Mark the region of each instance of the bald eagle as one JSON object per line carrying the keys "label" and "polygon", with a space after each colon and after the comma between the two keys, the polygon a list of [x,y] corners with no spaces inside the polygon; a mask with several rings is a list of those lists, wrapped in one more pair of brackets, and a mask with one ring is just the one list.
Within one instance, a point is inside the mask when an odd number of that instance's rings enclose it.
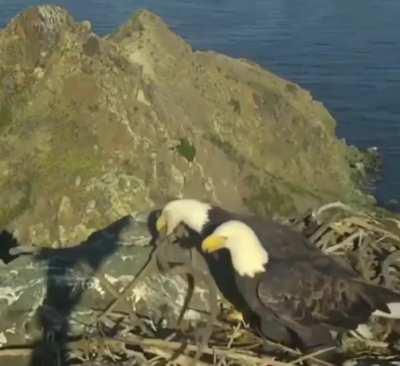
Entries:
{"label": "bald eagle", "polygon": [[[388,308],[386,304],[394,298],[396,304],[399,300],[399,296],[385,289],[366,285],[351,267],[337,258],[325,255],[308,241],[302,234],[274,221],[253,216],[233,213],[211,204],[192,199],[182,199],[172,201],[165,205],[156,223],[157,231],[170,235],[180,223],[184,224],[199,236],[199,248],[201,242],[223,224],[230,221],[239,222],[249,228],[240,247],[244,262],[257,252],[259,261],[245,273],[253,275],[240,275],[241,270],[240,263],[235,271],[229,251],[212,251],[211,255],[205,254],[211,272],[218,286],[225,297],[246,315],[256,321],[257,326],[263,335],[274,341],[291,345],[301,345],[303,349],[311,350],[321,345],[325,346],[335,344],[330,330],[352,329],[359,324],[358,330],[365,330],[363,323],[375,309],[382,309],[374,312],[381,316],[391,317],[390,310],[397,310],[397,305]],[[259,300],[258,291],[266,294],[264,285],[258,290],[258,280],[262,274],[261,268],[265,268],[274,273],[270,285],[282,290],[280,302],[266,306]],[[333,307],[320,309],[321,314],[334,320],[334,325],[324,322],[316,313],[320,306]],[[299,310],[304,312],[303,319],[297,320]],[[257,242],[256,251],[252,250],[252,242]],[[279,308],[282,304],[284,305],[282,317]],[[338,294],[345,297],[341,300],[335,298]],[[350,306],[348,315],[346,309],[339,306]],[[275,300],[280,298],[272,296]]]}
{"label": "bald eagle", "polygon": [[[214,231],[219,226],[226,221],[237,220],[249,225],[256,232],[262,234],[263,238],[262,244],[266,249],[270,256],[283,261],[285,258],[300,255],[310,255],[316,251],[321,252],[307,240],[305,236],[287,226],[266,218],[260,218],[256,216],[239,214],[228,211],[220,207],[193,199],[179,199],[171,201],[164,206],[156,222],[156,228],[159,233],[171,234],[179,224],[183,223],[190,229],[198,234],[202,240]],[[357,276],[357,274],[351,267],[340,261],[338,264],[345,271],[350,275]],[[339,261],[336,257],[333,261]]]}
{"label": "bald eagle", "polygon": [[[317,250],[307,252],[293,249],[285,258],[279,258],[267,249],[277,242],[267,243],[272,237],[265,231],[255,229],[243,222],[236,220],[230,220],[217,227],[214,232],[203,240],[201,247],[204,252],[212,253],[226,247],[230,254],[237,286],[252,310],[262,318],[264,313],[273,314],[289,329],[299,337],[303,344],[317,346],[318,338],[322,336],[328,337],[331,332],[355,329],[366,322],[371,315],[377,315],[395,318],[400,318],[400,295],[385,288],[369,284],[342,267],[331,257]],[[326,344],[327,339],[320,338],[321,344]]]}
{"label": "bald eagle", "polygon": [[289,255],[304,252],[314,251],[315,247],[310,244],[302,234],[290,229],[289,227],[278,223],[272,220],[262,219],[255,216],[238,214],[226,210],[220,207],[193,199],[178,199],[170,202],[164,206],[156,222],[157,232],[169,235],[175,230],[178,225],[182,223],[198,234],[203,238],[210,234],[221,224],[227,221],[234,220],[238,220],[247,224],[257,231],[263,232],[268,236],[263,244],[267,247],[268,252],[273,256],[284,258]]}
{"label": "bald eagle", "polygon": [[[254,216],[237,214],[207,203],[192,199],[182,199],[169,202],[164,206],[156,223],[157,232],[170,235],[180,223],[184,224],[198,235],[198,249],[200,250],[201,241],[215,230],[219,225],[231,220],[239,220],[247,224],[263,236],[262,244],[267,252],[270,259],[281,261],[298,256],[311,257],[313,252],[318,251],[302,234],[272,220],[258,218]],[[276,342],[292,345],[303,344],[305,349],[314,349],[314,343],[330,344],[331,337],[325,328],[313,327],[314,340],[298,340],[298,338],[290,329],[284,325],[279,317],[274,312],[263,309],[261,318],[260,315],[261,309],[255,311],[236,284],[231,258],[228,252],[224,251],[205,256],[210,271],[218,287],[227,300],[243,313],[246,319],[255,326],[262,335]],[[341,270],[351,276],[356,274],[351,268],[342,265]]]}

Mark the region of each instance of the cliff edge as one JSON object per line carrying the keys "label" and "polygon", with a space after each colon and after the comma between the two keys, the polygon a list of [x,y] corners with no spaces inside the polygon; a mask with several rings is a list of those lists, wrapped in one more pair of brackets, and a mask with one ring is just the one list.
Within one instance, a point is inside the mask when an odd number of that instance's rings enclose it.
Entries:
{"label": "cliff edge", "polygon": [[10,231],[21,242],[63,246],[84,240],[89,234],[127,214],[159,205],[172,198],[184,196],[205,199],[237,211],[248,211],[263,215],[279,214],[287,216],[335,199],[362,205],[369,200],[359,189],[348,159],[356,153],[335,136],[335,121],[322,104],[297,85],[276,76],[248,60],[231,58],[221,54],[195,51],[156,15],[147,11],[140,12],[113,34],[102,38],[93,33],[89,22],[78,23],[64,9],[54,6],[38,6],[18,15],[0,33],[0,228]]}

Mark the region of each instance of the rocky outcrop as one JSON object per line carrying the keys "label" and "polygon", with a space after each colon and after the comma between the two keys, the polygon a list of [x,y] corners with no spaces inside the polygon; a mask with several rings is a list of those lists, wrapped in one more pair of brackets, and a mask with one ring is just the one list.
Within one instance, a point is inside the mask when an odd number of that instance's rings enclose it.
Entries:
{"label": "rocky outcrop", "polygon": [[[85,242],[70,248],[58,249],[45,249],[34,256],[28,255],[19,257],[6,265],[0,262],[0,348],[15,345],[39,345],[47,337],[55,334],[59,337],[85,336],[91,333],[91,328],[100,325],[100,314],[116,299],[115,295],[128,285],[135,277],[140,276],[131,291],[126,291],[126,301],[120,301],[108,315],[112,318],[117,314],[126,316],[130,314],[154,322],[159,330],[176,328],[188,291],[188,282],[181,276],[162,273],[156,263],[151,262],[154,248],[151,244],[152,238],[148,229],[147,215],[135,216],[127,216],[90,236]],[[209,310],[207,289],[201,282],[196,282],[194,294],[190,302],[190,310],[185,312],[183,320],[186,324],[204,322],[207,317],[203,314]],[[168,256],[176,263],[188,262],[190,252],[178,246],[173,245],[168,247]],[[196,267],[207,271],[205,262],[197,261]],[[146,266],[150,266],[145,277],[140,274]],[[18,352],[12,356],[14,363],[16,356],[27,356]],[[6,356],[2,353],[2,363]],[[130,318],[133,325],[135,319]]]}
{"label": "rocky outcrop", "polygon": [[16,17],[0,34],[0,227],[12,232],[20,242],[64,246],[84,240],[90,233],[138,209],[150,208],[174,197],[192,197],[209,200],[238,211],[251,211],[262,215],[294,213],[331,200],[341,200],[362,203],[368,200],[358,189],[349,165],[347,145],[335,137],[335,122],[329,112],[306,91],[294,84],[276,76],[247,60],[230,58],[221,54],[193,51],[185,41],[171,31],[159,17],[147,11],[140,12],[114,34],[102,38],[91,32],[89,22],[77,23],[64,9],[53,6],[38,6]]}

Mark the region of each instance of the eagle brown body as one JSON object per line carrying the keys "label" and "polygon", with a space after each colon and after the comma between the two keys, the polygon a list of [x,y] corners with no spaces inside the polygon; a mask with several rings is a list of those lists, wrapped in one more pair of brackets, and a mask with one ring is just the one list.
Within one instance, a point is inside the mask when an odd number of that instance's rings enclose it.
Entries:
{"label": "eagle brown body", "polygon": [[[334,261],[317,254],[311,258],[299,257],[287,260],[270,260],[264,272],[258,274],[253,278],[236,274],[236,282],[240,291],[248,303],[251,309],[261,317],[265,311],[270,312],[278,318],[290,329],[298,335],[304,345],[309,346],[316,346],[319,342],[325,343],[330,339],[329,330],[341,331],[355,329],[358,325],[366,323],[373,312],[377,309],[388,312],[387,303],[400,301],[400,296],[387,289],[368,284],[344,270]],[[315,326],[319,327],[319,333],[312,332]],[[325,333],[325,337],[321,338],[322,333]]]}
{"label": "eagle brown body", "polygon": [[316,322],[323,322],[339,328],[353,329],[361,322],[365,322],[373,311],[377,309],[388,311],[386,303],[400,299],[400,295],[381,287],[374,286],[363,281],[354,270],[339,259],[325,254],[311,244],[301,233],[297,232],[286,226],[270,220],[264,220],[249,216],[233,214],[219,208],[212,208],[209,213],[211,223],[206,229],[203,235],[225,222],[232,220],[238,220],[250,226],[268,253],[270,259],[266,267],[266,271],[258,276],[260,284],[258,295],[265,301],[272,297],[275,298],[267,303],[282,315],[282,310],[287,309],[293,317],[310,325]]}
{"label": "eagle brown body", "polygon": [[[264,271],[254,277],[242,276],[235,272],[235,279],[239,291],[252,311],[260,318],[261,333],[273,340],[280,340],[288,344],[293,343],[293,333],[304,349],[309,350],[336,344],[330,331],[354,330],[361,324],[365,324],[375,310],[389,312],[387,303],[400,302],[400,295],[382,287],[374,286],[365,282],[350,266],[335,257],[326,255],[308,241],[302,234],[276,222],[246,216],[230,214],[221,209],[212,209],[209,213],[213,226],[217,222],[223,223],[232,220],[238,220],[249,225],[270,257]],[[277,322],[286,327],[289,331],[285,338],[282,331],[277,332],[277,327],[270,327]]]}
{"label": "eagle brown body", "polygon": [[[230,256],[226,250],[206,256],[207,263],[217,285],[225,297],[239,309],[243,312],[247,320],[254,324],[264,336],[276,342],[283,343],[289,345],[294,345],[300,341],[307,348],[316,346],[321,343],[326,344],[333,342],[328,328],[318,326],[306,329],[295,322],[284,321],[278,311],[272,308],[268,308],[259,301],[257,290],[254,285],[254,281],[249,281],[245,278],[238,277],[233,268]],[[271,262],[280,261],[285,261],[289,258],[294,258],[298,257],[309,258],[316,254],[323,254],[317,249],[300,233],[293,230],[286,226],[269,219],[262,219],[255,216],[233,213],[216,206],[211,206],[207,213],[207,221],[199,234],[201,238],[207,237],[220,225],[231,220],[239,220],[252,227],[255,232],[261,237],[261,241],[269,255]],[[356,276],[355,272],[343,263],[337,261],[341,270],[349,276]]]}

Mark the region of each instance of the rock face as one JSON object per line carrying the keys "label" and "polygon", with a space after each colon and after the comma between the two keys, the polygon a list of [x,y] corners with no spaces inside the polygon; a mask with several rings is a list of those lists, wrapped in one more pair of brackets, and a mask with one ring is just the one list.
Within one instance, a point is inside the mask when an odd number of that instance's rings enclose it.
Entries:
{"label": "rock face", "polygon": [[[142,218],[128,216],[119,220],[108,227],[93,234],[82,244],[69,248],[47,250],[34,260],[32,256],[21,256],[6,265],[0,265],[0,348],[7,345],[35,344],[51,332],[62,333],[66,336],[86,334],[88,326],[96,326],[96,320],[115,297],[110,292],[110,286],[119,291],[123,288],[148,264],[153,248],[150,244],[151,236],[148,230],[148,222]],[[112,312],[119,314],[130,314],[134,313],[151,320],[165,328],[174,328],[181,311],[188,289],[187,283],[182,276],[163,275],[155,264],[149,275],[136,283],[132,291],[127,292],[128,303],[121,301]],[[188,322],[205,321],[201,312],[209,311],[207,289],[200,283],[196,283],[195,291],[190,306],[200,311],[186,311],[184,318]],[[174,257],[174,262],[183,262],[189,260],[189,251],[172,245],[170,255]],[[205,262],[198,262],[197,266],[206,270]]]}
{"label": "rock face", "polygon": [[20,242],[63,246],[84,240],[90,233],[135,210],[152,207],[172,198],[185,196],[208,200],[234,210],[255,212],[262,215],[294,213],[336,199],[361,203],[367,199],[358,189],[348,162],[348,147],[335,137],[335,122],[326,109],[305,90],[268,72],[247,60],[230,58],[221,54],[193,51],[187,43],[171,31],[159,17],[147,11],[140,12],[114,34],[101,38],[90,32],[90,22],[76,23],[64,9],[54,6],[38,6],[16,17],[0,34],[0,227],[13,233]]}

